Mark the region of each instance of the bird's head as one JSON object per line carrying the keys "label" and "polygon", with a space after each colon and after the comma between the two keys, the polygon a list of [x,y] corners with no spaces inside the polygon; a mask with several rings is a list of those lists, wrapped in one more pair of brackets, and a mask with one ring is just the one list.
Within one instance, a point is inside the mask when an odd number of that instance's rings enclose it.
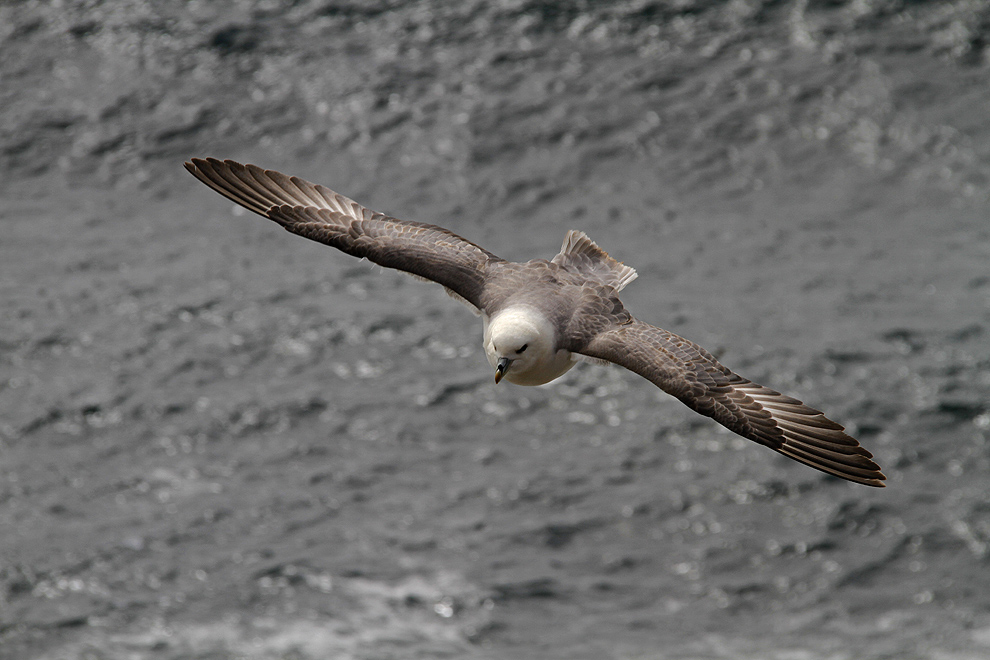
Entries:
{"label": "bird's head", "polygon": [[495,378],[496,384],[504,378],[510,382],[523,385],[541,384],[549,380],[542,374],[556,352],[554,331],[550,323],[540,314],[534,310],[524,307],[504,311],[493,317],[486,327],[484,346],[489,363],[496,369]]}

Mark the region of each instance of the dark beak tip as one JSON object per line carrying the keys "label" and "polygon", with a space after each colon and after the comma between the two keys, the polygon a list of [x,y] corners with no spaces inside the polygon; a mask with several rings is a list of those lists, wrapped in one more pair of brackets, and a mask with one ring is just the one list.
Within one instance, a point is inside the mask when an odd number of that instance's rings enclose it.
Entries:
{"label": "dark beak tip", "polygon": [[497,384],[501,381],[511,362],[512,361],[504,357],[499,359],[496,365],[495,376],[495,383]]}

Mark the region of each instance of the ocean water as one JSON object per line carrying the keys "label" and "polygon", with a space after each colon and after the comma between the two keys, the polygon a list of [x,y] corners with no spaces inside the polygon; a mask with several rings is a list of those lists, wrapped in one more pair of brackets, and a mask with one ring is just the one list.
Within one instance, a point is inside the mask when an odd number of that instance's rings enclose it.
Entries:
{"label": "ocean water", "polygon": [[[141,2],[20,1],[0,4],[0,294],[0,659],[436,658],[746,660],[978,659],[990,656],[990,84],[990,2],[965,2],[536,2]],[[621,296],[635,316],[700,342],[742,375],[803,399],[842,423],[874,454],[890,479],[882,491],[837,481],[735,437],[627,371],[585,364],[545,388],[495,387],[480,345],[480,322],[433,286],[346,257],[236,209],[185,174],[180,163],[191,156],[229,157],[303,176],[397,217],[441,224],[509,259],[550,258],[569,228],[581,229],[640,275]]]}

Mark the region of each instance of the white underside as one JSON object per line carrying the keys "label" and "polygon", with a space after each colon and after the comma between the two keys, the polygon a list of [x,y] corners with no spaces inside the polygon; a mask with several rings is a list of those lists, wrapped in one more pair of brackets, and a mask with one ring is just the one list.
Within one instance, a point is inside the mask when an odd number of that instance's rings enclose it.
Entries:
{"label": "white underside", "polygon": [[561,349],[548,360],[536,362],[523,373],[510,368],[505,374],[504,379],[517,385],[534,386],[546,384],[559,377],[572,368],[577,361],[571,352]]}

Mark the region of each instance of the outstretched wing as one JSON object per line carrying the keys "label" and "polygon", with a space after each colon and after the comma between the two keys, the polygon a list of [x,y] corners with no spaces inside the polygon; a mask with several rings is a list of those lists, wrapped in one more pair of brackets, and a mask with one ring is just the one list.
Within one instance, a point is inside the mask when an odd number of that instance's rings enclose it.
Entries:
{"label": "outstretched wing", "polygon": [[696,411],[711,418],[738,434],[821,471],[864,485],[883,487],[885,478],[869,452],[845,432],[842,426],[798,400],[752,382],[732,372],[701,347],[672,333],[639,321],[632,321],[599,334],[579,353],[618,364],[646,378]]}
{"label": "outstretched wing", "polygon": [[202,182],[236,203],[277,223],[289,231],[339,249],[345,253],[437,282],[478,309],[487,265],[502,259],[444,228],[428,224],[400,220],[372,211],[325,187],[274,171],[226,160],[195,158],[185,164],[186,169]]}

